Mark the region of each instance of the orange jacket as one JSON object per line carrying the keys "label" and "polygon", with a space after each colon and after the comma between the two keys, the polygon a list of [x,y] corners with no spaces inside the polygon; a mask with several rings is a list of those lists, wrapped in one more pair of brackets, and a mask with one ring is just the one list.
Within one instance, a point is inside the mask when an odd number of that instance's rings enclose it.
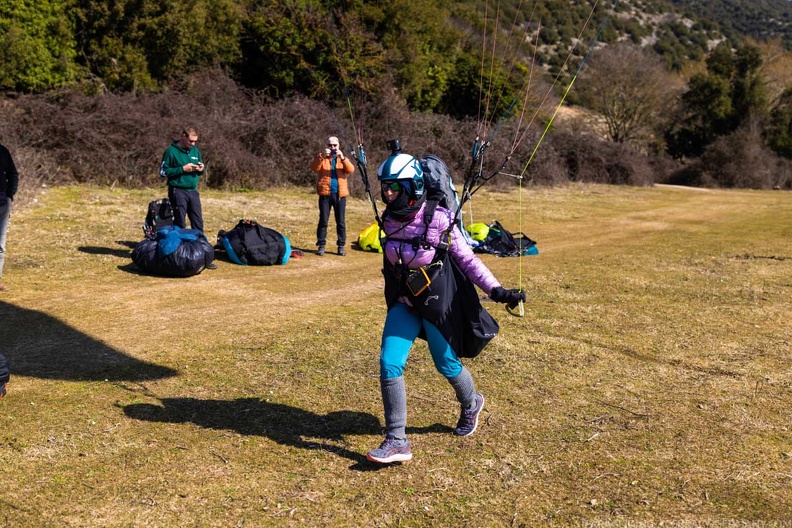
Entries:
{"label": "orange jacket", "polygon": [[[311,170],[318,173],[317,186],[316,184],[317,192],[320,196],[330,196],[331,174],[331,158],[325,158],[320,152],[311,163]],[[347,180],[347,176],[353,174],[355,170],[355,166],[348,158],[344,157],[339,164],[337,161],[336,171],[338,182],[339,198],[345,197],[349,195]]]}

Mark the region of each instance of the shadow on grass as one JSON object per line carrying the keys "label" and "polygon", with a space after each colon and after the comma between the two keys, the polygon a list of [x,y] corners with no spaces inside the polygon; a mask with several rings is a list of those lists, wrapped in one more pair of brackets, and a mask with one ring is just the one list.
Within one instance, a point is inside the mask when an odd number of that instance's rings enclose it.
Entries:
{"label": "shadow on grass", "polygon": [[[215,260],[237,265],[241,265],[230,259],[224,247],[220,244],[216,244],[214,247],[215,253]],[[309,250],[292,246],[291,249],[290,259],[287,263],[291,262],[296,259],[301,259],[308,253],[316,254],[316,250]],[[258,265],[253,267],[259,267]]]}
{"label": "shadow on grass", "polygon": [[165,378],[177,375],[175,370],[133,358],[77,330],[57,319],[41,312],[17,307],[0,301],[0,348],[9,361],[12,374],[39,378],[81,381],[139,381]]}
{"label": "shadow on grass", "polygon": [[[371,414],[352,411],[338,411],[322,415],[287,405],[269,402],[256,398],[242,398],[235,400],[203,400],[191,398],[166,398],[160,400],[162,405],[148,404],[132,404],[121,407],[127,416],[139,420],[168,423],[191,423],[208,429],[229,430],[245,435],[263,436],[283,445],[314,450],[320,449],[356,462],[350,469],[361,471],[375,470],[384,467],[367,461],[364,454],[351,451],[344,446],[343,435],[379,435],[381,431],[379,420]],[[433,432],[450,432],[451,428],[436,424],[425,428],[408,428],[408,433],[417,434]]]}
{"label": "shadow on grass", "polygon": [[78,247],[78,251],[93,255],[110,255],[122,258],[131,258],[132,251],[130,251],[136,247],[137,242],[127,241],[116,241],[119,245],[124,246],[129,249],[123,249],[94,246],[82,246]]}

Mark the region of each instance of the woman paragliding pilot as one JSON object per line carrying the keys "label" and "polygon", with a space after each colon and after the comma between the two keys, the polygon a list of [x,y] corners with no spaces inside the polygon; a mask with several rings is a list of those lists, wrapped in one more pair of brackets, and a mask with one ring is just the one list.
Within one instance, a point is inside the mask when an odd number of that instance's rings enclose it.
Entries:
{"label": "woman paragliding pilot", "polygon": [[471,375],[459,357],[474,357],[497,333],[498,325],[481,306],[473,283],[490,296],[495,302],[504,303],[513,308],[526,299],[524,292],[516,289],[505,289],[467,244],[454,219],[455,213],[437,204],[426,188],[421,163],[415,157],[401,152],[398,140],[387,142],[392,154],[378,169],[382,200],[386,207],[382,216],[385,293],[388,310],[382,335],[380,359],[380,379],[385,421],[385,438],[379,447],[368,452],[367,459],[385,464],[410,460],[412,455],[406,432],[406,388],[403,373],[412,344],[420,337],[426,340],[436,369],[451,385],[461,406],[461,413],[453,434],[466,437],[476,431],[485,399],[476,389]]}

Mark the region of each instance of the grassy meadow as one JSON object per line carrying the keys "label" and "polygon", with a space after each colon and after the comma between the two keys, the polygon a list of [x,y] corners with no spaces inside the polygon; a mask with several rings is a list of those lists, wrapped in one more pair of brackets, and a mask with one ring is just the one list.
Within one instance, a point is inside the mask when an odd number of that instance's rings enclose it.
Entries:
{"label": "grassy meadow", "polygon": [[[475,194],[472,211],[475,222],[497,221],[538,241],[539,256],[483,259],[506,287],[522,286],[529,296],[524,319],[510,315],[500,305],[488,304],[502,331],[477,359],[465,360],[487,402],[478,432],[465,439],[450,434],[459,413],[451,388],[435,370],[424,342],[415,345],[407,368],[408,428],[415,459],[384,468],[367,463],[364,452],[380,444],[382,414],[378,380],[379,337],[385,313],[380,255],[350,249],[348,257],[314,255],[316,199],[310,188],[293,188],[247,193],[202,191],[208,239],[250,217],[285,234],[304,255],[283,266],[249,268],[218,260],[218,268],[184,280],[141,275],[130,261],[148,201],[164,196],[164,189],[130,190],[78,186],[51,188],[12,214],[4,281],[11,289],[0,294],[0,349],[12,364],[8,396],[0,401],[0,527],[255,527],[259,526],[420,527],[645,526],[792,526],[792,198],[788,192],[569,185],[565,187]],[[346,211],[350,240],[373,220],[370,203],[352,198]]]}

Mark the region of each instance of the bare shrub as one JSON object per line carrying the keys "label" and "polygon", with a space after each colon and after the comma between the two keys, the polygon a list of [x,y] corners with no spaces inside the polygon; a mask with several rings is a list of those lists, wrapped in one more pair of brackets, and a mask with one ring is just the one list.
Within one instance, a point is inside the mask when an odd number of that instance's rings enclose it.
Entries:
{"label": "bare shrub", "polygon": [[[347,155],[353,155],[359,133],[365,141],[370,181],[374,181],[378,165],[389,155],[385,141],[400,138],[404,151],[419,157],[432,152],[445,160],[459,185],[472,168],[470,154],[478,133],[481,143],[489,140],[481,169],[490,187],[509,188],[521,180],[513,176],[524,174],[523,182],[539,185],[558,184],[571,180],[638,185],[650,185],[654,177],[646,158],[631,149],[584,136],[560,133],[547,137],[534,155],[541,131],[537,124],[527,129],[513,120],[481,126],[473,120],[459,121],[443,115],[411,112],[395,91],[384,86],[378,101],[350,95],[352,113],[344,98],[327,104],[300,96],[274,101],[242,88],[219,69],[210,69],[177,79],[167,90],[155,93],[87,95],[67,90],[37,96],[23,95],[0,100],[0,127],[10,148],[23,152],[24,174],[34,174],[32,181],[59,183],[70,181],[131,187],[164,185],[159,176],[160,159],[169,142],[177,138],[184,126],[194,126],[200,134],[199,145],[207,165],[206,186],[228,189],[265,188],[287,184],[311,187],[316,179],[308,165],[330,135],[340,137]],[[350,191],[358,197],[364,193],[359,171],[350,181]]]}
{"label": "bare shrub", "polygon": [[650,186],[655,182],[655,172],[647,156],[626,145],[609,142],[588,134],[574,135],[564,132],[553,135],[553,144],[560,157],[566,162],[568,181],[625,185]]}
{"label": "bare shrub", "polygon": [[729,135],[718,138],[704,153],[698,163],[698,169],[702,174],[702,182],[713,182],[717,187],[735,188],[771,189],[777,184],[776,172],[779,165],[779,159],[772,151],[765,147],[759,135],[751,132],[748,128],[742,128]]}
{"label": "bare shrub", "polygon": [[773,189],[780,190],[792,190],[792,160],[779,157],[777,162],[774,179]]}
{"label": "bare shrub", "polygon": [[659,155],[650,157],[649,160],[655,176],[654,179],[655,183],[672,183],[671,180],[674,174],[675,174],[683,168],[683,164],[667,155],[661,154]]}
{"label": "bare shrub", "polygon": [[37,196],[41,193],[42,189],[50,185],[62,184],[71,181],[71,176],[61,167],[44,151],[27,147],[18,147],[13,143],[5,143],[9,149],[20,176],[18,190],[15,196],[15,207],[27,205],[35,201]]}

